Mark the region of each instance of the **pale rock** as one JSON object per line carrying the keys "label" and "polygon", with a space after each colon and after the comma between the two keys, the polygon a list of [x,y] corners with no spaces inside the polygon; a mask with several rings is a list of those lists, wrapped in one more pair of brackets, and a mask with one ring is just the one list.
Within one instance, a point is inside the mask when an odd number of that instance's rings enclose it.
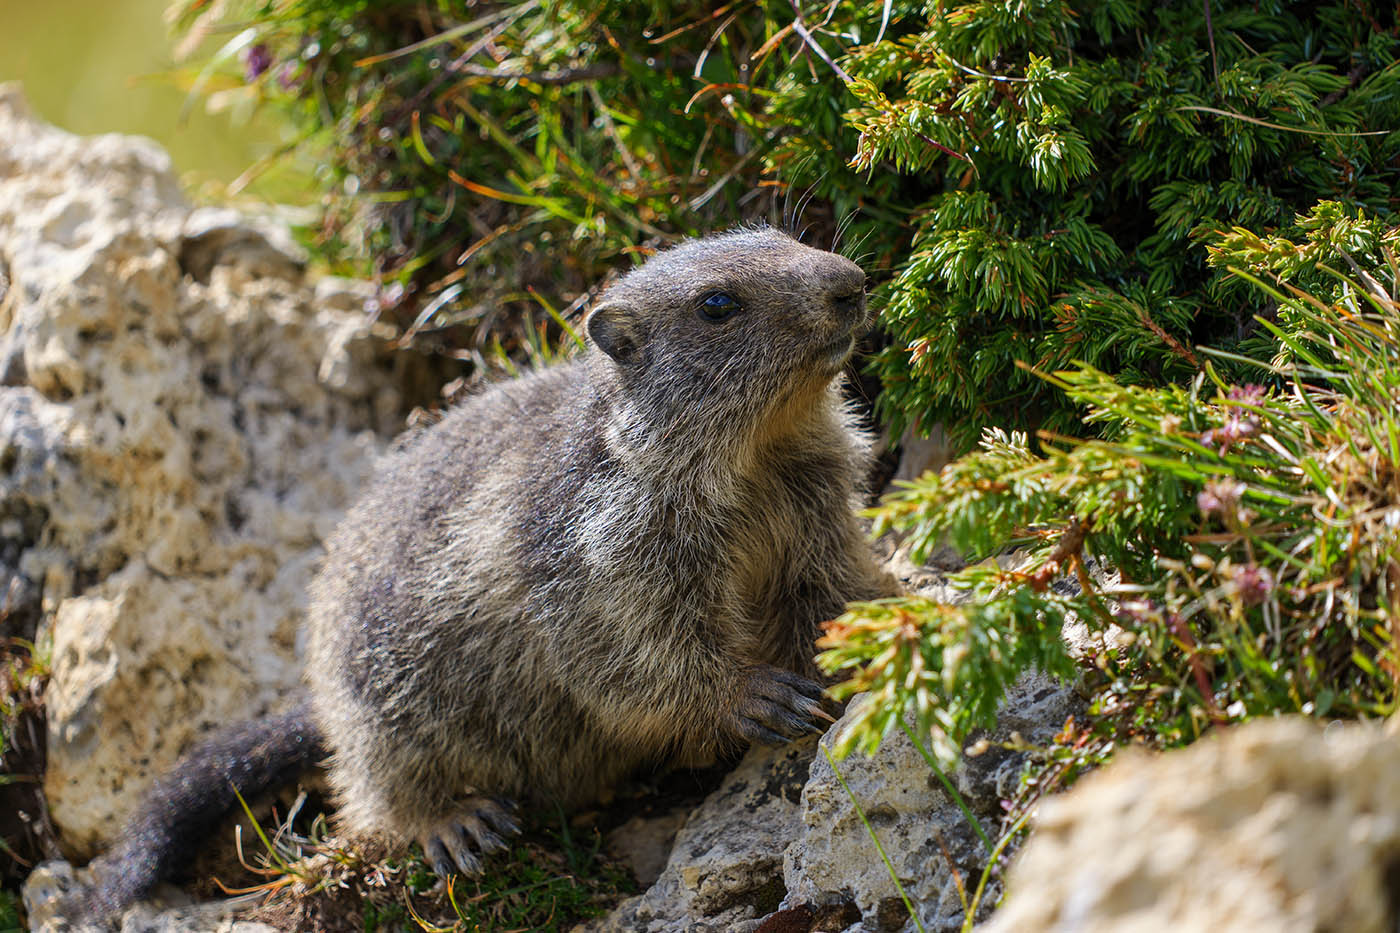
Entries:
{"label": "pale rock", "polygon": [[0,637],[32,637],[42,609],[41,598],[42,568],[34,565],[34,549],[48,517],[44,496],[51,484],[49,479],[60,467],[68,414],[63,406],[51,404],[31,388],[0,386]]}
{"label": "pale rock", "polygon": [[912,427],[904,432],[899,441],[901,456],[895,473],[891,480],[895,483],[912,482],[927,473],[937,473],[953,459],[954,453],[942,423],[930,427],[926,436],[919,430]]}
{"label": "pale rock", "polygon": [[1081,780],[1067,795],[1042,802],[1032,838],[1011,870],[1006,903],[985,928],[986,933],[1165,933],[1185,930],[1378,933],[1395,930],[1400,915],[1396,879],[1400,877],[1400,740],[1376,723],[1322,725],[1300,717],[1287,717],[1221,730],[1188,748],[1156,756],[1126,751],[1104,769]]}
{"label": "pale rock", "polygon": [[[859,916],[850,933],[914,929],[897,891],[851,800],[853,796],[870,820],[927,930],[959,930],[962,911],[948,862],[950,856],[966,883],[975,886],[987,856],[969,823],[906,736],[899,732],[886,738],[874,756],[853,755],[837,765],[851,792],[842,788],[825,752],[854,713],[853,708],[815,745],[810,739],[781,749],[754,748],[722,786],[690,814],[674,843],[665,869],[648,891],[623,903],[606,918],[586,927],[591,933],[748,933],[770,919]],[[1038,674],[1023,677],[1009,692],[985,753],[965,760],[951,778],[989,833],[995,834],[1002,812],[1000,801],[1015,794],[1025,753],[1002,747],[1014,732],[1030,743],[1047,743],[1069,715],[1083,710],[1071,691]],[[993,904],[1000,889],[994,882],[984,903]]]}
{"label": "pale rock", "polygon": [[605,847],[609,854],[626,864],[639,884],[648,887],[655,883],[666,866],[677,835],[690,813],[686,807],[678,807],[660,815],[650,817],[634,816],[608,833],[605,838]]}
{"label": "pale rock", "polygon": [[300,691],[298,628],[323,538],[330,532],[402,418],[401,365],[375,335],[361,301],[316,298],[365,291],[343,282],[318,287],[304,277],[300,252],[282,230],[223,209],[192,208],[183,198],[167,155],[151,141],[113,135],[82,139],[34,120],[13,85],[0,87],[0,421],[0,574],[31,588],[25,598],[51,616],[53,674],[46,697],[49,735],[45,790],[64,848],[82,858],[106,846],[145,785],[206,729],[289,705]]}

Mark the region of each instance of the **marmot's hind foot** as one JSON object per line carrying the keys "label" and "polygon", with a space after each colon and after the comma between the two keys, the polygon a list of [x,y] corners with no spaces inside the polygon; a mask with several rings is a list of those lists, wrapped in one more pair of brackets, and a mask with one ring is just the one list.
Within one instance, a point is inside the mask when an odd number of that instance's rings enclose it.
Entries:
{"label": "marmot's hind foot", "polygon": [[515,803],[498,798],[474,796],[465,799],[455,813],[439,823],[421,837],[420,842],[429,864],[437,875],[445,880],[458,871],[467,876],[480,875],[482,858],[507,846],[505,837],[519,834],[520,828],[513,815]]}

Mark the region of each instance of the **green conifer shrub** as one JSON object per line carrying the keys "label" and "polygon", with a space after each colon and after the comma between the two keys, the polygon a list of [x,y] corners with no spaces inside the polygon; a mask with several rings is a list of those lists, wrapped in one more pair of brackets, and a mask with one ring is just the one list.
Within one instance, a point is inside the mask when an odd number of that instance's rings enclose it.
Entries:
{"label": "green conifer shrub", "polygon": [[[849,64],[859,105],[848,119],[862,133],[854,164],[858,169],[935,176],[928,199],[913,212],[913,248],[897,269],[882,320],[895,338],[878,363],[886,388],[881,407],[896,424],[943,422],[965,443],[990,426],[1080,432],[1080,410],[1019,364],[1050,372],[1080,360],[1137,385],[1185,380],[1193,374],[1187,347],[1203,342],[1257,357],[1269,347],[1253,316],[1265,307],[1261,297],[1207,262],[1206,245],[1232,226],[1299,234],[1293,217],[1324,198],[1391,217],[1400,185],[1400,45],[1393,12],[1365,4],[1038,2],[978,2],[942,7],[917,34],[852,50]],[[936,146],[966,155],[966,162],[951,158]]]}

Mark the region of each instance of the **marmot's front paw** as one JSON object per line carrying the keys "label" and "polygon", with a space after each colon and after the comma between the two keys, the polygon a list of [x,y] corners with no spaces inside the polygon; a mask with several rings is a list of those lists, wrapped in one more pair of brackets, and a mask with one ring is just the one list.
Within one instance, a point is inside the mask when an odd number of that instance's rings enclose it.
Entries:
{"label": "marmot's front paw", "polygon": [[810,733],[821,734],[834,719],[822,708],[823,686],[792,672],[761,664],[749,670],[743,683],[741,696],[730,714],[734,731],[748,741],[769,744],[782,744]]}
{"label": "marmot's front paw", "polygon": [[451,877],[456,869],[469,877],[481,872],[481,858],[506,846],[505,836],[519,834],[520,827],[512,815],[515,805],[509,801],[475,796],[465,800],[457,812],[439,823],[420,838],[424,853],[434,872],[443,879]]}

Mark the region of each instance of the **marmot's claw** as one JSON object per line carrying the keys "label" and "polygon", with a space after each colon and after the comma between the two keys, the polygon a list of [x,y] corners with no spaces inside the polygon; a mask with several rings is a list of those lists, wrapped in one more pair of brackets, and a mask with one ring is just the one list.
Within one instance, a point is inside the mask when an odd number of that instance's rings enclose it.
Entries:
{"label": "marmot's claw", "polygon": [[435,874],[443,880],[449,879],[454,873],[452,862],[448,855],[446,847],[440,839],[436,838],[422,840],[425,857]]}
{"label": "marmot's claw", "polygon": [[822,685],[796,673],[773,667],[773,676],[775,680],[793,688],[804,696],[814,700],[822,700],[824,696],[824,689]]}
{"label": "marmot's claw", "polygon": [[477,797],[469,798],[457,813],[437,825],[423,837],[422,844],[425,855],[434,872],[445,880],[457,872],[467,876],[475,876],[482,872],[482,857],[506,848],[508,844],[501,834],[512,835],[519,832],[519,824],[508,814],[507,807],[513,807],[513,803]]}
{"label": "marmot's claw", "polygon": [[756,742],[767,745],[782,745],[792,741],[789,737],[774,731],[750,719],[741,719],[739,731],[743,737],[751,742]]}
{"label": "marmot's claw", "polygon": [[835,720],[821,706],[823,687],[792,672],[762,665],[749,671],[735,715],[737,732],[747,740],[771,744],[781,744],[811,733],[824,733],[825,725]]}
{"label": "marmot's claw", "polygon": [[506,836],[520,834],[521,828],[516,818],[518,806],[514,801],[504,798],[492,798],[481,805],[477,811],[479,816],[483,818],[498,832]]}

